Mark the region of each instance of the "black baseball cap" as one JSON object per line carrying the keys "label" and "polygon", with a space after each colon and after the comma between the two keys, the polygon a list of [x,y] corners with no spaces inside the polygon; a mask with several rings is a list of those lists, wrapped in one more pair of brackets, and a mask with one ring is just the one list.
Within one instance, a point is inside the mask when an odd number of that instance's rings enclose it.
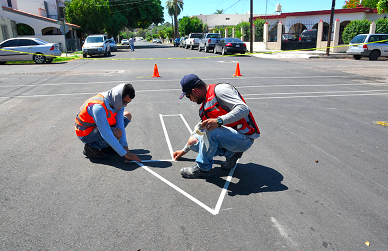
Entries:
{"label": "black baseball cap", "polygon": [[180,95],[179,99],[181,99],[185,96],[187,92],[194,88],[196,85],[202,81],[197,75],[193,74],[189,74],[187,75],[186,75],[182,78],[180,83],[182,87],[182,92],[184,92]]}

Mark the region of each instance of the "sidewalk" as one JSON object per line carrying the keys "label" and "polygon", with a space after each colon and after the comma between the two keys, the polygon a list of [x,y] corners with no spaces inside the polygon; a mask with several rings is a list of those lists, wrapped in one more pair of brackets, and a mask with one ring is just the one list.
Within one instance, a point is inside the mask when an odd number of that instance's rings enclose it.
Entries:
{"label": "sidewalk", "polygon": [[251,55],[256,57],[263,58],[351,58],[352,56],[345,53],[334,53],[330,52],[328,57],[327,55],[326,57],[326,51],[278,51],[265,50],[261,51],[254,51],[254,53],[256,53]]}

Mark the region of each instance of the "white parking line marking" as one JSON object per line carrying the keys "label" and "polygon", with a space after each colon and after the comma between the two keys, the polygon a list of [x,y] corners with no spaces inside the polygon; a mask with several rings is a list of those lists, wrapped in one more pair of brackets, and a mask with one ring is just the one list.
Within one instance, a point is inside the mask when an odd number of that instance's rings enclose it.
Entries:
{"label": "white parking line marking", "polygon": [[170,153],[171,159],[173,159],[173,151],[170,141],[165,125],[163,118],[163,115],[161,114],[159,114],[162,125],[166,140]]}
{"label": "white parking line marking", "polygon": [[284,227],[273,217],[271,217],[271,221],[278,230],[281,236],[288,240],[292,245],[297,246],[298,246],[289,236]]}

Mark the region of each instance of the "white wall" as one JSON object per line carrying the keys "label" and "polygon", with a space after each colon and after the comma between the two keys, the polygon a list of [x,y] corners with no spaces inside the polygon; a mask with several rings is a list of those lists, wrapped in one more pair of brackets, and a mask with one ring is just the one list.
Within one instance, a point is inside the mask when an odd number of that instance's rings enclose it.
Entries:
{"label": "white wall", "polygon": [[[250,17],[250,16],[249,12],[245,14],[222,14],[202,15],[196,15],[199,19],[203,21],[204,25],[205,23],[207,24],[209,28],[213,28],[217,26],[228,26],[235,25],[241,22],[242,21],[248,22]],[[257,14],[253,14],[254,17],[258,16]]]}

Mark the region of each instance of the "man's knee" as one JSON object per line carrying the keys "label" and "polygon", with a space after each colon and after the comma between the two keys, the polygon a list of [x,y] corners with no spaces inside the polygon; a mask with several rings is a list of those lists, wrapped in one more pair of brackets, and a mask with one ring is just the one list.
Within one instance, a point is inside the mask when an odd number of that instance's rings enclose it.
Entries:
{"label": "man's knee", "polygon": [[190,136],[188,140],[188,146],[190,146],[194,145],[198,143],[198,139],[192,136]]}
{"label": "man's knee", "polygon": [[132,116],[129,112],[125,111],[124,113],[124,117],[129,118],[127,119],[131,120]]}
{"label": "man's knee", "polygon": [[122,137],[122,133],[121,129],[117,128],[114,128],[113,133],[116,138],[119,139]]}

